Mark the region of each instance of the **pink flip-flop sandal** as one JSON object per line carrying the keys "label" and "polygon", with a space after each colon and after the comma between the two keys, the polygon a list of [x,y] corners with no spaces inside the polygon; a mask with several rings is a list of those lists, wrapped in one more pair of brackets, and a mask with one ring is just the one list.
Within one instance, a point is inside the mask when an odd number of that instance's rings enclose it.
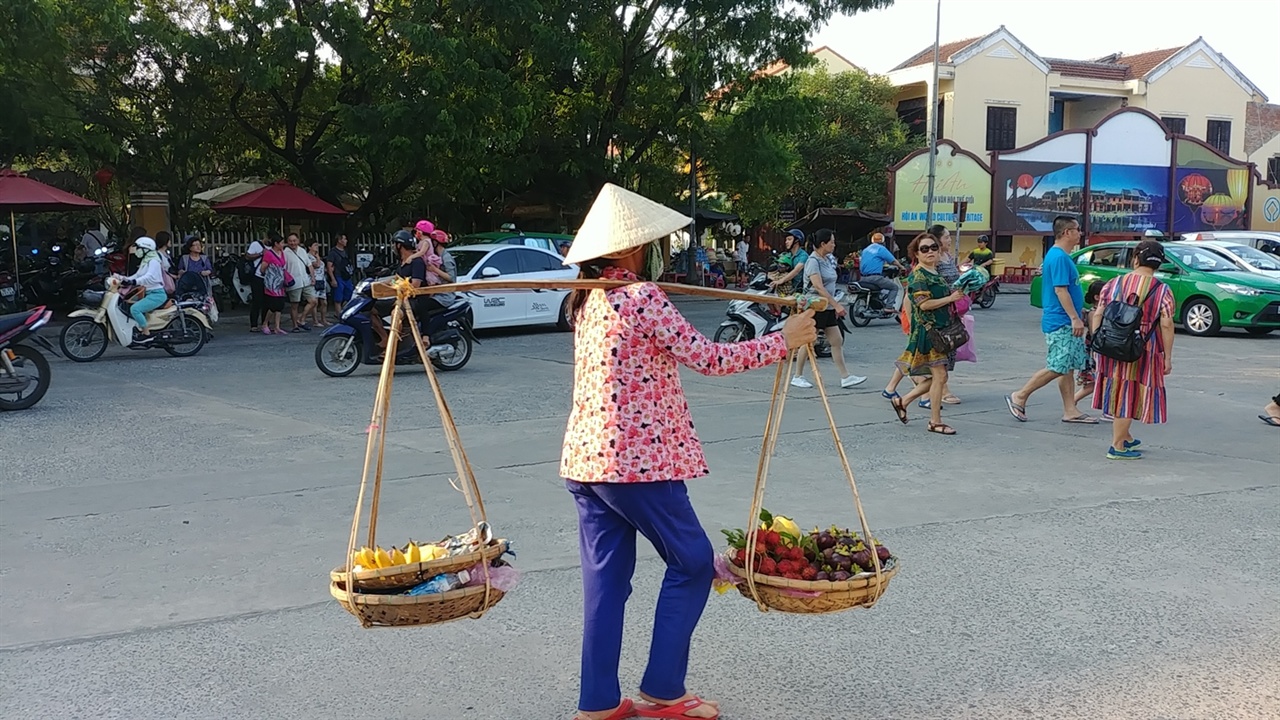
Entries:
{"label": "pink flip-flop sandal", "polygon": [[696,696],[685,701],[671,705],[664,705],[653,703],[641,703],[636,705],[637,717],[644,718],[664,718],[670,720],[677,720],[683,718],[692,718],[696,720],[716,720],[719,716],[719,712],[708,718],[697,718],[687,715],[688,711],[707,704],[704,700]]}

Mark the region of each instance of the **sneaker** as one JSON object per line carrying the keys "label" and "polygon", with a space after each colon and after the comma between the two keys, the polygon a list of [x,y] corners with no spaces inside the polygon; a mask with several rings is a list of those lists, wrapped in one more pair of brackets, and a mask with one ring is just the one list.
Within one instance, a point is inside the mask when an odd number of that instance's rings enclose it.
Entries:
{"label": "sneaker", "polygon": [[1133,450],[1141,445],[1141,440],[1136,438],[1131,441],[1123,441],[1123,445],[1125,450]]}
{"label": "sneaker", "polygon": [[814,388],[813,384],[803,377],[797,376],[792,378],[790,382],[791,386],[799,388]]}
{"label": "sneaker", "polygon": [[152,343],[156,339],[154,335],[144,335],[135,332],[133,342],[136,345],[146,345]]}
{"label": "sneaker", "polygon": [[840,384],[842,388],[849,388],[854,387],[863,383],[867,380],[867,377],[852,374],[840,380]]}
{"label": "sneaker", "polygon": [[1141,459],[1143,456],[1140,451],[1129,449],[1119,451],[1114,448],[1109,448],[1107,455],[1107,459],[1114,460],[1126,460]]}

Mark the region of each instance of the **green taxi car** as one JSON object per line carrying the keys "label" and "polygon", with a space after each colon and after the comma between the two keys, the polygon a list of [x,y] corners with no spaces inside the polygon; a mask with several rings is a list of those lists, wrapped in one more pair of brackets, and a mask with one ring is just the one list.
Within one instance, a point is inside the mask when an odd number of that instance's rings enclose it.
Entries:
{"label": "green taxi car", "polygon": [[[1200,336],[1215,335],[1224,327],[1240,328],[1253,335],[1264,335],[1280,327],[1280,279],[1243,271],[1227,257],[1210,248],[1191,243],[1164,243],[1168,261],[1155,274],[1173,290],[1176,305],[1176,320],[1190,334]],[[1078,250],[1071,254],[1080,274],[1081,286],[1086,289],[1095,280],[1107,281],[1129,271],[1135,241],[1096,244]],[[1035,307],[1041,307],[1041,276],[1035,276],[1030,289],[1030,302]]]}

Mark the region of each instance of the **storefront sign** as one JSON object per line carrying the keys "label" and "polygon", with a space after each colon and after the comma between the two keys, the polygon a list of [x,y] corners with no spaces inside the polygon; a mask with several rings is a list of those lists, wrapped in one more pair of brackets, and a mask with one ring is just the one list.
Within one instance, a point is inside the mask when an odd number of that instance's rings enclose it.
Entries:
{"label": "storefront sign", "polygon": [[[991,229],[991,172],[982,162],[948,141],[940,141],[937,148],[933,210],[933,222],[954,227],[957,220],[956,203],[966,203],[965,225],[976,230]],[[901,163],[893,168],[893,222],[896,231],[920,231],[926,229],[927,219],[929,161],[927,148],[910,155]]]}

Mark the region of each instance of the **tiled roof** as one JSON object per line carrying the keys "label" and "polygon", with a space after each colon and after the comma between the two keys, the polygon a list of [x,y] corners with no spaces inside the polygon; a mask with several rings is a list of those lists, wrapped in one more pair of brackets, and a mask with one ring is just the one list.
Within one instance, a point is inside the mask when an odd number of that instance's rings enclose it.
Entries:
{"label": "tiled roof", "polygon": [[1117,58],[1116,64],[1128,65],[1129,79],[1136,79],[1143,78],[1158,66],[1186,47],[1184,45],[1179,47],[1151,51],[1130,55],[1121,55]]}
{"label": "tiled roof", "polygon": [[1126,80],[1128,71],[1126,66],[1109,63],[1092,61],[1082,61],[1054,58],[1045,58],[1052,71],[1069,76],[1107,80]]}
{"label": "tiled roof", "polygon": [[1246,106],[1245,154],[1251,155],[1272,139],[1280,134],[1280,104],[1267,104],[1250,102]]}
{"label": "tiled roof", "polygon": [[[941,45],[939,49],[940,62],[947,62],[951,57],[975,42],[979,41],[983,37],[976,37]],[[890,72],[916,66],[930,64],[933,60],[933,46],[931,45],[894,68]]]}

